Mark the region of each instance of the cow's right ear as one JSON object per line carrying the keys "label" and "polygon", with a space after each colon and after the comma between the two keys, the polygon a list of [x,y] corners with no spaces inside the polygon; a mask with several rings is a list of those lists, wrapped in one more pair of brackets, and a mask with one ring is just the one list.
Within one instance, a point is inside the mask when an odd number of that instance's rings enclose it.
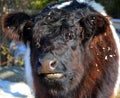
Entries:
{"label": "cow's right ear", "polygon": [[2,20],[2,27],[3,33],[4,31],[6,35],[10,38],[16,40],[21,40],[26,41],[31,39],[32,37],[32,30],[33,24],[29,15],[26,14],[21,12],[17,12],[19,13],[8,13],[10,14],[3,15]]}

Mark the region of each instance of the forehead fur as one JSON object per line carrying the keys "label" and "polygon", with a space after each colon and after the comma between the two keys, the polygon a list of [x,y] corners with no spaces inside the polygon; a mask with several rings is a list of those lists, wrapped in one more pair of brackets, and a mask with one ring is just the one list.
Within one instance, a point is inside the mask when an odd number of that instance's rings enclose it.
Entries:
{"label": "forehead fur", "polygon": [[40,40],[40,38],[44,36],[44,38],[47,34],[47,38],[49,36],[54,37],[52,36],[57,37],[57,35],[61,35],[63,29],[65,29],[71,32],[73,32],[73,30],[75,34],[75,29],[75,28],[79,29],[80,25],[79,26],[79,21],[84,17],[86,17],[93,14],[96,15],[100,14],[97,12],[87,4],[86,3],[82,3],[74,2],[69,5],[61,9],[55,8],[50,10],[43,13],[44,12],[40,13],[36,18],[35,16],[35,22],[34,31],[33,35],[35,40]]}

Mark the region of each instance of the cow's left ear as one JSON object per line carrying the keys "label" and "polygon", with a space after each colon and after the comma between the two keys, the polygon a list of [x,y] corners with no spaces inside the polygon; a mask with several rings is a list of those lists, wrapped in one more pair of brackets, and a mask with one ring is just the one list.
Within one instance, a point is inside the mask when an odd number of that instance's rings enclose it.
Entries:
{"label": "cow's left ear", "polygon": [[96,14],[98,15],[94,14],[91,14],[93,15],[89,15],[85,17],[83,17],[80,21],[80,27],[81,25],[84,31],[84,35],[86,39],[87,39],[93,35],[98,35],[102,33],[106,33],[105,32],[107,28],[108,25],[109,27],[109,22],[107,18],[104,16]]}
{"label": "cow's left ear", "polygon": [[31,20],[29,19],[31,19],[30,16],[24,13],[20,12],[16,13],[11,13],[7,14],[2,17],[2,27],[3,33],[4,31],[6,35],[10,38],[15,40],[19,40],[26,41],[31,39],[32,35],[32,28],[33,24]]}

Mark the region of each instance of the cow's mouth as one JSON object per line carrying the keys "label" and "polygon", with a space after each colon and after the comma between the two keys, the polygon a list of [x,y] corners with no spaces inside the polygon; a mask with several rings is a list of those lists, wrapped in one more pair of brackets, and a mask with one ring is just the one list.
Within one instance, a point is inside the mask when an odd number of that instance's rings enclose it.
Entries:
{"label": "cow's mouth", "polygon": [[56,72],[54,73],[45,73],[40,75],[39,78],[40,76],[40,81],[43,86],[44,84],[44,88],[45,87],[51,91],[51,90],[55,90],[60,91],[64,90],[66,87],[67,86],[71,83],[73,79],[72,75],[64,72]]}
{"label": "cow's mouth", "polygon": [[45,77],[45,78],[53,80],[54,79],[59,79],[63,77],[63,73],[48,73],[50,74],[46,74]]}
{"label": "cow's mouth", "polygon": [[40,75],[46,79],[52,80],[59,79],[63,78],[64,76],[64,74],[62,73],[48,73],[46,74],[45,74]]}

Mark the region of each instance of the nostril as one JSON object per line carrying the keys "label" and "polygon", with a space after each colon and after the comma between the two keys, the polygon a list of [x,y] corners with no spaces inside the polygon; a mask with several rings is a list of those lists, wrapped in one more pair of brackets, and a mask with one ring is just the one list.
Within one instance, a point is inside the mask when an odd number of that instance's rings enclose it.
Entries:
{"label": "nostril", "polygon": [[55,69],[55,68],[57,64],[56,65],[57,61],[56,59],[54,60],[53,60],[49,62],[49,66],[51,69]]}

